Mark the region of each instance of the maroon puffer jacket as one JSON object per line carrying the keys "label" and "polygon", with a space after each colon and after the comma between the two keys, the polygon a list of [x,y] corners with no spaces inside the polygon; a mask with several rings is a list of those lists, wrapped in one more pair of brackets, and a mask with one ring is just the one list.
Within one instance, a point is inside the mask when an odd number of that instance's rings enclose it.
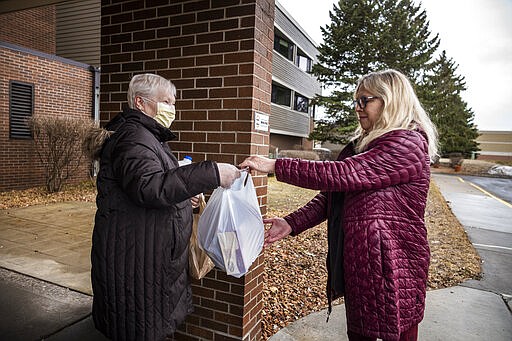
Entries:
{"label": "maroon puffer jacket", "polygon": [[430,254],[424,220],[424,214],[429,186],[430,174],[427,140],[419,131],[397,130],[388,133],[373,141],[365,152],[347,157],[341,161],[310,161],[298,159],[277,159],[275,172],[277,179],[301,187],[323,191],[303,208],[286,217],[293,230],[293,234],[297,234],[332,216],[328,212],[329,201],[324,192],[344,192],[344,203],[340,205],[344,238],[343,262],[345,286],[345,302],[347,314],[347,326],[349,330],[363,335],[397,341],[400,333],[422,321],[425,305],[426,285]]}

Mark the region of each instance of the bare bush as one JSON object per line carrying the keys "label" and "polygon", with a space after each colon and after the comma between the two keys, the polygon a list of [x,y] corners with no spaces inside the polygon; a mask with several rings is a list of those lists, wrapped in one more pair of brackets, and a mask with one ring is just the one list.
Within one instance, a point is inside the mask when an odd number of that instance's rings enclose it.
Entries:
{"label": "bare bush", "polygon": [[44,167],[45,183],[47,191],[51,193],[59,192],[66,181],[76,173],[82,163],[84,155],[82,151],[82,142],[86,133],[93,124],[91,120],[66,117],[47,116],[35,115],[28,121],[33,135],[35,148],[40,161]]}

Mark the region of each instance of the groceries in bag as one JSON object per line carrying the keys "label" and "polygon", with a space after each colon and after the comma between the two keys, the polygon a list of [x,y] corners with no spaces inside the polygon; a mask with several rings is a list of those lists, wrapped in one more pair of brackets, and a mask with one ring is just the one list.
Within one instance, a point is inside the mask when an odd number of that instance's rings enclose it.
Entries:
{"label": "groceries in bag", "polygon": [[229,189],[218,187],[212,194],[198,222],[198,238],[200,246],[206,251],[216,266],[230,275],[238,278],[244,275],[262,250],[264,239],[264,226],[255,190],[250,173],[245,173],[233,183]]}

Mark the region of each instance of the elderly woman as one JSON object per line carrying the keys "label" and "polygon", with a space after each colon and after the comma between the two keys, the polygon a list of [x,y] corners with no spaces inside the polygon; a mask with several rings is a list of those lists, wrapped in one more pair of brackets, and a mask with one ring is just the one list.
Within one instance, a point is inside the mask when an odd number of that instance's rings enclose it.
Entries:
{"label": "elderly woman", "polygon": [[192,310],[192,298],[188,275],[188,248],[192,223],[191,197],[219,186],[229,187],[240,174],[238,169],[233,165],[204,161],[181,167],[166,142],[176,137],[169,129],[175,115],[175,86],[169,81],[155,74],[135,75],[128,86],[128,108],[119,114],[101,130],[93,132],[88,141],[96,141],[95,146],[89,149],[101,160],[97,181],[97,207],[92,244],[92,256],[93,317],[96,327],[108,337],[114,340],[162,340],[173,334],[177,327]]}
{"label": "elderly woman", "polygon": [[256,156],[249,157],[240,166],[259,171],[275,173],[278,180],[302,187],[321,191],[316,197],[303,207],[283,218],[273,218],[264,220],[272,226],[266,233],[266,246],[289,235],[296,235],[328,219],[328,271],[327,294],[329,305],[334,298],[344,296],[349,340],[417,340],[418,325],[424,315],[427,276],[429,263],[429,249],[424,217],[430,178],[430,161],[437,153],[437,140],[435,127],[423,109],[408,79],[398,71],[386,70],[369,74],[361,78],[355,91],[354,104],[360,123],[353,141],[344,148],[337,161],[329,162],[288,159],[272,160]]}

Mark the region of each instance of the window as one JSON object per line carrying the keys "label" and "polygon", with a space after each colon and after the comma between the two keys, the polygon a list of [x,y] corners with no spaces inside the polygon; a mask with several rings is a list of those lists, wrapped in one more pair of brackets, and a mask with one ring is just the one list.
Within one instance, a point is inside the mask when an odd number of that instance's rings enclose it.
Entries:
{"label": "window", "polygon": [[31,132],[27,120],[32,117],[34,102],[33,104],[34,96],[34,88],[33,84],[29,84],[16,81],[11,81],[10,84],[9,94],[10,118],[10,138],[28,139],[32,138]]}
{"label": "window", "polygon": [[298,93],[295,94],[295,99],[294,110],[306,113],[308,113],[309,102],[308,98]]}
{"label": "window", "polygon": [[277,33],[275,33],[274,38],[274,50],[275,50],[282,55],[288,59],[292,61],[293,61],[294,48],[294,44],[282,36]]}
{"label": "window", "polygon": [[273,103],[290,107],[291,103],[291,90],[277,84],[273,83],[272,86],[272,92],[271,99],[272,103]]}
{"label": "window", "polygon": [[312,60],[303,53],[302,51],[298,50],[297,53],[296,65],[302,70],[306,72],[310,72],[312,68]]}

